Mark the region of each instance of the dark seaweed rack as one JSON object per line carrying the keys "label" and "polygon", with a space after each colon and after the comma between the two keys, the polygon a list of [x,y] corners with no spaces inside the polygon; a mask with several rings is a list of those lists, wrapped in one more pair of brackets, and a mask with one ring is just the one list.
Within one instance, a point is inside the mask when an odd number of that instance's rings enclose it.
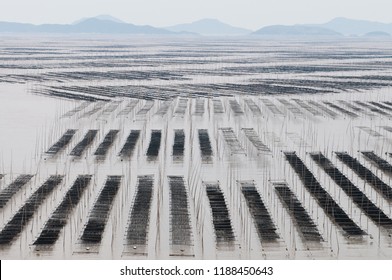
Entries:
{"label": "dark seaweed rack", "polygon": [[195,109],[193,114],[196,116],[203,116],[204,114],[204,110],[205,112],[204,107],[205,99],[203,98],[198,98],[194,101],[196,102],[195,105]]}
{"label": "dark seaweed rack", "polygon": [[278,99],[280,103],[281,102],[294,116],[299,117],[303,115],[301,110],[296,106],[287,100],[285,99]]}
{"label": "dark seaweed rack", "polygon": [[228,210],[224,196],[219,186],[219,183],[205,183],[206,188],[207,196],[209,200],[212,213],[213,223],[214,228],[215,232],[216,240],[217,245],[231,245],[235,240],[235,238],[230,219],[229,211]]}
{"label": "dark seaweed rack", "polygon": [[364,180],[372,186],[378,191],[379,191],[384,198],[391,201],[392,199],[392,188],[385,183],[371,171],[360,163],[358,160],[352,157],[348,154],[344,152],[335,152],[338,158],[355,172],[360,178]]}
{"label": "dark seaweed rack", "polygon": [[242,128],[242,131],[243,129],[245,135],[254,146],[259,152],[268,153],[272,152],[271,151],[261,140],[260,138],[254,130],[253,128]]}
{"label": "dark seaweed rack", "polygon": [[133,206],[130,215],[128,229],[127,227],[126,240],[128,245],[146,245],[147,241],[148,229],[150,217],[150,211],[153,192],[154,177],[151,175],[147,175],[143,176],[138,176],[138,182],[136,187],[137,191],[134,200]]}
{"label": "dark seaweed rack", "polygon": [[87,106],[91,104],[91,102],[86,101],[84,102],[75,108],[69,111],[65,114],[62,116],[66,118],[67,117],[71,117],[75,115],[77,113],[81,111],[87,107]]}
{"label": "dark seaweed rack", "polygon": [[161,116],[161,117],[165,116],[170,108],[170,107],[172,103],[171,101],[167,101],[163,102],[161,106],[160,106],[158,110],[155,114],[156,115]]}
{"label": "dark seaweed rack", "polygon": [[239,182],[241,186],[241,190],[244,197],[250,213],[253,219],[254,224],[261,243],[262,242],[273,242],[279,240],[279,236],[276,232],[276,228],[269,213],[258,192],[253,181],[243,181]]}
{"label": "dark seaweed rack", "polygon": [[283,205],[287,210],[292,218],[294,223],[298,229],[301,236],[305,242],[319,242],[323,241],[323,239],[311,217],[309,215],[296,196],[289,188],[286,183],[273,183],[275,190]]}
{"label": "dark seaweed rack", "polygon": [[391,115],[375,107],[360,101],[353,101],[357,104],[361,106],[370,110],[370,111],[375,112],[383,116],[389,116],[387,117],[391,116]]}
{"label": "dark seaweed rack", "polygon": [[152,130],[151,133],[151,137],[148,149],[147,150],[146,154],[149,159],[155,159],[159,154],[161,142],[162,134],[161,130]]}
{"label": "dark seaweed rack", "polygon": [[[24,185],[28,183],[33,176],[34,175],[22,174],[24,175],[19,175],[12,183],[0,192],[0,209],[2,209],[15,193],[19,191]],[[0,176],[0,180],[2,178],[1,174]]]}
{"label": "dark seaweed rack", "polygon": [[174,115],[179,116],[184,116],[188,105],[188,99],[184,98],[180,98],[178,102],[178,104],[175,110]]}
{"label": "dark seaweed rack", "polygon": [[209,136],[208,131],[207,129],[199,129],[198,132],[199,143],[201,154],[202,160],[204,161],[210,161],[213,154],[210,140]]}
{"label": "dark seaweed rack", "polygon": [[352,118],[355,118],[360,117],[358,115],[339,106],[330,102],[326,101],[324,101],[324,105],[325,104],[331,107],[332,108],[336,109],[336,110],[341,112],[346,115]]}
{"label": "dark seaweed rack", "polygon": [[81,240],[88,243],[101,243],[102,237],[109,215],[115,197],[120,187],[121,180],[121,176],[108,176],[104,186],[99,195],[97,200],[94,204],[85,227],[81,236]]}
{"label": "dark seaweed rack", "polygon": [[174,136],[174,141],[172,149],[173,149],[172,155],[175,157],[180,157],[184,156],[185,135],[185,134],[183,129],[179,129],[174,131],[175,135]]}
{"label": "dark seaweed rack", "polygon": [[90,117],[95,114],[103,108],[107,102],[103,101],[99,101],[99,102],[94,103],[94,108],[89,111],[85,112],[80,118]]}
{"label": "dark seaweed rack", "polygon": [[221,130],[225,141],[229,147],[231,154],[246,154],[243,148],[237,138],[232,128],[219,128],[219,130]]}
{"label": "dark seaweed rack", "polygon": [[132,111],[136,106],[138,104],[139,100],[132,100],[118,113],[117,117],[122,116],[127,115],[132,112]]}
{"label": "dark seaweed rack", "polygon": [[139,116],[144,116],[153,108],[154,104],[154,100],[147,100],[144,106],[138,111],[136,115]]}
{"label": "dark seaweed rack", "polygon": [[308,103],[321,110],[328,115],[333,118],[337,118],[338,116],[339,115],[335,112],[331,110],[325,106],[319,103],[312,100],[308,101]]}
{"label": "dark seaweed rack", "polygon": [[80,157],[82,155],[86,148],[88,148],[91,144],[95,138],[97,134],[98,130],[89,130],[84,137],[73,149],[70,154],[72,156]]}
{"label": "dark seaweed rack", "polygon": [[381,126],[383,129],[389,132],[392,132],[392,127],[390,126]]}
{"label": "dark seaweed rack", "polygon": [[322,114],[317,110],[307,104],[304,100],[298,99],[291,99],[295,102],[302,108],[306,110],[310,113],[315,116],[321,116]]}
{"label": "dark seaweed rack", "polygon": [[55,155],[61,150],[67,146],[73,137],[77,130],[72,129],[68,129],[57,142],[50,147],[46,153],[46,154]]}
{"label": "dark seaweed rack", "polygon": [[370,128],[371,127],[361,126],[356,126],[360,129],[370,135],[376,137],[381,137],[382,135],[376,131]]}
{"label": "dark seaweed rack", "polygon": [[385,172],[392,173],[392,165],[388,162],[377,155],[374,152],[370,151],[362,151],[361,153],[368,159],[377,165],[379,169],[380,169]]}
{"label": "dark seaweed rack", "polygon": [[339,103],[343,104],[347,107],[351,109],[356,112],[362,113],[369,116],[374,116],[374,114],[370,113],[369,113],[365,110],[350,103],[350,102],[343,100],[338,100]]}
{"label": "dark seaweed rack", "polygon": [[98,147],[95,152],[94,155],[100,157],[104,157],[107,153],[110,147],[111,147],[115,140],[117,135],[119,132],[119,130],[110,130],[106,135],[104,139]]}
{"label": "dark seaweed rack", "polygon": [[261,116],[261,111],[259,107],[253,100],[254,99],[246,98],[245,97],[244,101],[247,105],[253,114],[253,116]]}
{"label": "dark seaweed rack", "polygon": [[171,241],[171,245],[184,245],[188,246],[192,245],[192,232],[190,220],[188,200],[187,197],[187,193],[185,185],[184,178],[179,176],[169,176],[170,198],[170,223]]}
{"label": "dark seaweed rack", "polygon": [[124,157],[131,157],[134,151],[137,142],[140,137],[140,130],[132,130],[126,140],[119,154],[119,156]]}
{"label": "dark seaweed rack", "polygon": [[344,211],[334,200],[327,191],[325,191],[310,171],[296,154],[295,152],[284,152],[286,159],[297,174],[301,180],[304,186],[331,220],[340,227],[347,235],[352,236],[358,236],[366,234],[362,229],[355,224],[352,220]]}
{"label": "dark seaweed rack", "polygon": [[344,175],[334,166],[330,160],[326,158],[323,154],[319,153],[312,153],[310,156],[333,180],[336,184],[340,186],[343,190],[353,201],[372,221],[378,225],[386,227],[392,227],[392,220],[378,207],[356,186]]}
{"label": "dark seaweed rack", "polygon": [[94,96],[82,94],[74,93],[69,92],[61,90],[56,90],[55,87],[50,88],[44,90],[46,91],[39,91],[40,94],[42,94],[56,97],[65,98],[76,100],[80,100],[92,102],[101,101],[106,101],[108,100],[104,99]]}
{"label": "dark seaweed rack", "polygon": [[55,243],[59,237],[61,231],[68,222],[68,218],[73,210],[78,204],[83,193],[89,184],[91,180],[92,175],[79,175],[72,186],[67,192],[59,205],[52,214],[46,223],[38,238],[34,241],[33,245],[51,245]]}
{"label": "dark seaweed rack", "polygon": [[38,188],[28,199],[25,203],[11,219],[4,227],[0,233],[0,244],[8,244],[22,232],[24,228],[31,219],[39,207],[43,202],[61,182],[64,176],[58,175],[52,175],[47,179],[45,183]]}
{"label": "dark seaweed rack", "polygon": [[105,117],[107,117],[117,109],[121,103],[120,101],[114,101],[110,103],[109,102],[108,106],[106,106],[102,112],[102,116]]}
{"label": "dark seaweed rack", "polygon": [[213,102],[213,106],[214,114],[222,114],[224,113],[224,109],[222,103],[223,102],[219,99],[213,99],[212,102]]}
{"label": "dark seaweed rack", "polygon": [[283,114],[278,108],[275,104],[268,99],[261,99],[261,100],[268,109],[275,115],[283,115]]}
{"label": "dark seaweed rack", "polygon": [[244,112],[241,107],[239,103],[234,99],[230,99],[229,102],[231,108],[234,113],[235,116],[243,115],[244,113]]}
{"label": "dark seaweed rack", "polygon": [[370,103],[372,105],[388,111],[392,111],[392,108],[391,108],[380,103],[378,102],[370,101],[367,103]]}

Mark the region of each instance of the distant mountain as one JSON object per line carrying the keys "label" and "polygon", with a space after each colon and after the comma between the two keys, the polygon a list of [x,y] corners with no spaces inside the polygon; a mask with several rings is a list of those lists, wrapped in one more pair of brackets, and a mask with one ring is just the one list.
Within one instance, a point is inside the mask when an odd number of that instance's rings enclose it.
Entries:
{"label": "distant mountain", "polygon": [[15,33],[69,33],[67,34],[76,33],[83,33],[106,34],[140,34],[163,35],[173,35],[177,33],[160,28],[156,28],[148,25],[142,26],[119,22],[111,20],[106,20],[95,18],[87,18],[75,24],[45,24],[39,25],[5,22],[0,22],[0,32]]}
{"label": "distant mountain", "polygon": [[[123,21],[110,15],[97,15],[99,16],[91,17],[95,19],[111,21],[119,23],[127,23]],[[89,18],[83,18],[81,19],[76,21],[71,24],[73,25],[78,24],[86,20],[91,19]]]}
{"label": "distant mountain", "polygon": [[79,23],[75,25],[70,25],[70,33],[93,33],[116,34],[173,34],[173,32],[167,30],[146,25],[144,26],[135,25],[128,23],[120,23],[109,20],[103,20],[95,18],[90,18]]}
{"label": "distant mountain", "polygon": [[136,25],[125,22],[109,15],[101,15],[91,18],[84,18],[71,24],[49,24],[35,25],[27,23],[5,22],[0,22],[0,33],[38,33],[79,34],[83,33],[92,34],[123,34],[168,35],[216,35],[220,36],[243,35],[286,36],[339,36],[343,35],[347,36],[382,37],[387,37],[388,34],[392,35],[392,23],[390,24],[363,20],[356,20],[339,17],[323,24],[274,25],[264,27],[252,33],[252,31],[247,29],[232,26],[215,19],[204,19],[186,24],[181,24],[164,28],[158,28],[147,25]]}
{"label": "distant mountain", "polygon": [[0,22],[0,33],[9,32],[21,33],[25,33],[34,32],[34,31],[36,27],[35,25],[23,23],[5,22]]}
{"label": "distant mountain", "polygon": [[175,25],[174,26],[166,27],[165,29],[175,32],[184,32],[197,33],[203,35],[245,35],[250,33],[253,31],[246,29],[232,26],[215,19],[203,19],[191,23]]}
{"label": "distant mountain", "polygon": [[282,25],[267,26],[260,29],[253,33],[254,35],[283,36],[338,36],[342,35],[349,36],[362,36],[366,35],[366,37],[381,37],[383,32],[384,38],[388,34],[392,34],[392,24],[391,24],[362,20],[356,20],[339,17],[323,24],[306,24],[286,26]]}
{"label": "distant mountain", "polygon": [[367,37],[371,38],[378,37],[382,37],[386,38],[391,37],[391,34],[387,33],[388,32],[375,31],[374,32],[370,32],[363,35],[363,37]]}
{"label": "distant mountain", "polygon": [[332,20],[324,24],[316,25],[317,26],[327,28],[335,31],[345,35],[363,35],[367,33],[372,32],[378,31],[387,33],[392,34],[392,24],[389,24],[377,22],[363,20],[359,20],[349,19],[340,17]]}
{"label": "distant mountain", "polygon": [[252,35],[276,36],[341,36],[341,34],[332,30],[325,28],[316,26],[300,25],[293,25],[289,26],[283,25],[273,25],[271,26],[267,26],[260,29],[252,33]]}

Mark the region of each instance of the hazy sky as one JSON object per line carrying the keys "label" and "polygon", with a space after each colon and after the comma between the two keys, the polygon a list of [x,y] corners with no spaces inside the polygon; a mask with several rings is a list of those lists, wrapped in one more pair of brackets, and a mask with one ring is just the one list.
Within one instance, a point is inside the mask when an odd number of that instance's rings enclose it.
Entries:
{"label": "hazy sky", "polygon": [[189,22],[204,18],[215,18],[230,24],[251,29],[257,29],[263,26],[273,24],[318,23],[323,23],[335,17],[341,16],[356,19],[364,19],[392,23],[392,0],[240,0],[236,1],[232,0],[0,0],[0,21],[14,21],[38,24],[45,23],[70,23],[84,17],[90,17],[102,14],[108,14],[130,23],[139,24],[147,24],[160,27]]}

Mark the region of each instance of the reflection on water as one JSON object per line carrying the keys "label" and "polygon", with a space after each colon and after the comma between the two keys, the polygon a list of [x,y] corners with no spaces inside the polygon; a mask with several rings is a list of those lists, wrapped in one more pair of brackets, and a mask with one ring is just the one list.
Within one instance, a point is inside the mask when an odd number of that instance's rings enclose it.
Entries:
{"label": "reflection on water", "polygon": [[[125,38],[121,50],[104,41],[65,40],[63,44],[55,42],[47,47],[52,53],[33,53],[46,39],[25,39],[31,47],[32,55],[11,51],[17,42],[10,38],[0,45],[0,59],[4,62],[0,70],[0,196],[2,203],[0,233],[2,258],[31,259],[109,259],[132,258],[165,259],[175,258],[220,259],[334,259],[389,258],[392,244],[391,229],[374,218],[375,214],[358,201],[356,194],[366,198],[373,211],[379,211],[385,222],[392,217],[390,202],[384,191],[391,185],[390,170],[383,168],[391,162],[390,120],[389,79],[376,61],[387,67],[391,60],[384,56],[392,51],[386,42],[351,42],[344,53],[332,42],[319,43],[317,49],[302,42],[285,43],[243,40],[228,41],[207,39],[195,45],[193,40],[159,39],[142,42]],[[381,182],[377,185],[359,170],[346,165],[335,152],[345,152]],[[313,158],[321,152],[337,172],[331,173],[324,162]],[[352,183],[350,190],[335,178],[344,177]],[[343,217],[356,229],[355,234],[346,228]]]}

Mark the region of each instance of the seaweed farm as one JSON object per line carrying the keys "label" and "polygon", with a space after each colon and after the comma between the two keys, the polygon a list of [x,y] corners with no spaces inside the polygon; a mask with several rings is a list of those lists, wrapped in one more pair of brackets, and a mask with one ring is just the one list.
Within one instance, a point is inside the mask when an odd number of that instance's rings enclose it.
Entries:
{"label": "seaweed farm", "polygon": [[71,36],[58,40],[48,37],[24,37],[6,35],[0,39],[0,259],[224,259],[391,259],[392,253],[392,50],[390,42],[352,39],[314,41],[296,40],[279,41],[249,38],[154,38],[144,37],[136,38],[95,36],[88,40]]}

